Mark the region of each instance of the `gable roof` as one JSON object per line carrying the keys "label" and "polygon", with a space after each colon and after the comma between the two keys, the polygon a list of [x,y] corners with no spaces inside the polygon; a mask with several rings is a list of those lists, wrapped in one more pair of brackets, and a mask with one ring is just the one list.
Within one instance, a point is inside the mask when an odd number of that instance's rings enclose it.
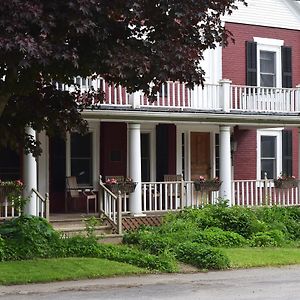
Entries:
{"label": "gable roof", "polygon": [[271,27],[284,28],[289,29],[300,30],[300,1],[296,0],[246,0],[248,7],[237,1],[238,10],[234,11],[231,15],[227,15],[223,17],[223,21],[238,23],[256,25]]}

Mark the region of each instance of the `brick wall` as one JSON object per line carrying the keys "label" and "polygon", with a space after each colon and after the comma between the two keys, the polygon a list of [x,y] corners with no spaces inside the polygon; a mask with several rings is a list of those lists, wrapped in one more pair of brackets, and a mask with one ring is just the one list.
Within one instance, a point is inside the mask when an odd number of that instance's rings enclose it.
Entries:
{"label": "brick wall", "polygon": [[[223,77],[232,80],[233,84],[242,85],[246,85],[246,58],[245,41],[253,41],[253,37],[267,38],[284,40],[284,45],[292,47],[292,67],[293,87],[300,83],[300,31],[266,27],[232,23],[227,23],[226,28],[231,31],[235,40],[235,43],[230,43],[227,47],[223,49],[222,67],[223,71]],[[233,154],[234,175],[234,179],[256,179],[257,155],[257,145],[256,130],[242,130],[235,128],[234,133],[234,137],[237,142],[237,151]],[[298,131],[295,127],[293,130],[293,174],[298,177]]]}
{"label": "brick wall", "polygon": [[234,130],[234,139],[237,143],[237,148],[233,155],[234,175],[234,180],[242,180],[251,179],[255,180],[257,176],[256,173],[257,160],[256,141],[256,130],[240,130],[237,126]]}
{"label": "brick wall", "polygon": [[231,23],[227,23],[226,28],[231,31],[235,40],[235,44],[231,43],[223,49],[222,67],[223,71],[223,78],[227,78],[233,81],[233,84],[239,84],[244,85],[246,82],[246,58],[245,41],[253,41],[253,37],[267,38],[284,40],[284,45],[292,47],[292,59],[293,65],[292,69],[293,81],[293,87],[300,83],[300,31],[266,27]]}

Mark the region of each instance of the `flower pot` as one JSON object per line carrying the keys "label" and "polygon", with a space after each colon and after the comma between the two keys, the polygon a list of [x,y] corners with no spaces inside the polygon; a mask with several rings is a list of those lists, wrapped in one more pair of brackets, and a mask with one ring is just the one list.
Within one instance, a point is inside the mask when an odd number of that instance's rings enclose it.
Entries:
{"label": "flower pot", "polygon": [[298,183],[296,180],[285,180],[277,179],[279,180],[274,180],[274,184],[275,188],[282,189],[288,189],[292,188],[297,187]]}
{"label": "flower pot", "polygon": [[122,182],[120,183],[116,183],[112,184],[110,183],[106,183],[105,185],[109,190],[115,194],[118,194],[119,190],[122,194],[125,193],[130,193],[134,192],[135,188],[137,184],[136,182]]}
{"label": "flower pot", "polygon": [[198,180],[194,181],[194,186],[196,191],[204,192],[217,191],[219,190],[222,183],[223,182],[208,181],[210,180],[204,181],[203,181]]}

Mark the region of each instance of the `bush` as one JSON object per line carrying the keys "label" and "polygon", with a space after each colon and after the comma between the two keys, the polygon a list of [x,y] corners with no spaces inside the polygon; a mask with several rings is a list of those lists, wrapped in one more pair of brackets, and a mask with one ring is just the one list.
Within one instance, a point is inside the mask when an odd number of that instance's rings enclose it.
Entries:
{"label": "bush", "polygon": [[0,261],[4,261],[5,259],[5,243],[4,239],[0,236]]}
{"label": "bush", "polygon": [[178,260],[195,266],[202,269],[224,269],[229,267],[229,261],[228,257],[223,254],[219,249],[201,245],[197,243],[190,242],[186,242],[181,244],[176,247],[175,251],[175,255]]}
{"label": "bush", "polygon": [[52,251],[56,244],[59,243],[60,236],[45,219],[32,216],[22,216],[18,218],[6,221],[0,226],[0,234],[5,241],[5,260],[13,260],[52,257]]}
{"label": "bush", "polygon": [[284,235],[281,231],[277,230],[271,230],[271,231],[255,233],[257,234],[253,235],[251,242],[252,246],[257,247],[276,247],[281,246],[284,244],[285,240]]}
{"label": "bush", "polygon": [[223,231],[222,229],[214,227],[199,232],[197,236],[192,240],[195,242],[202,243],[215,247],[241,247],[247,245],[247,240],[242,236],[237,233],[228,231]]}
{"label": "bush", "polygon": [[98,257],[104,258],[115,261],[124,262],[148,269],[157,270],[167,272],[172,272],[177,271],[177,266],[176,262],[174,258],[171,254],[165,253],[161,255],[157,256],[142,251],[137,249],[124,246],[107,245],[103,244],[99,244],[98,247],[99,252],[98,253]]}

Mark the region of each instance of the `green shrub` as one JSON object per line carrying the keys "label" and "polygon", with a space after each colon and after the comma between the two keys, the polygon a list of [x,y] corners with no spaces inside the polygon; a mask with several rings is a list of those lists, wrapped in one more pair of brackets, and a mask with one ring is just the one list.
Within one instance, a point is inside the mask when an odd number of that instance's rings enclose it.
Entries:
{"label": "green shrub", "polygon": [[5,259],[5,243],[4,239],[0,236],[0,261],[4,261]]}
{"label": "green shrub", "polygon": [[12,260],[27,259],[36,258],[51,257],[53,247],[59,242],[60,236],[45,219],[32,216],[22,216],[18,218],[6,221],[0,226],[0,234],[5,241],[5,260]]}
{"label": "green shrub", "polygon": [[194,242],[201,243],[211,246],[216,247],[241,247],[247,245],[247,240],[242,236],[237,233],[228,231],[223,231],[222,229],[214,227],[212,227],[203,231],[199,231],[197,236],[193,239]]}
{"label": "green shrub", "polygon": [[284,234],[281,231],[277,230],[269,230],[271,231],[264,232],[260,232],[253,235],[251,242],[252,246],[259,247],[276,247],[281,246],[284,244],[285,240]]}
{"label": "green shrub", "polygon": [[148,269],[157,270],[167,272],[173,272],[178,270],[176,262],[174,258],[171,254],[165,253],[158,256],[153,255],[143,251],[137,249],[124,246],[107,245],[103,244],[99,244],[98,253],[98,257],[104,258],[115,261],[124,262]]}
{"label": "green shrub", "polygon": [[191,242],[187,242],[178,245],[175,250],[175,255],[178,260],[195,266],[202,269],[224,269],[229,267],[229,258],[218,249]]}

